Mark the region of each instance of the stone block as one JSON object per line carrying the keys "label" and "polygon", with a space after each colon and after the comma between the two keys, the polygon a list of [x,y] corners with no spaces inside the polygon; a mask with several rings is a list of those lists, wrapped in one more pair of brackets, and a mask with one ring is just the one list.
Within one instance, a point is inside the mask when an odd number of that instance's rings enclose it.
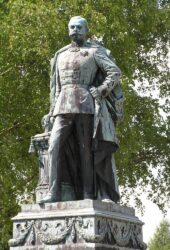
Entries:
{"label": "stone block", "polygon": [[138,250],[136,249],[145,250],[147,245],[143,242],[142,229],[143,223],[135,216],[135,212],[133,208],[124,207],[113,203],[112,202],[108,203],[95,200],[82,200],[80,201],[61,202],[42,204],[23,205],[21,211],[17,216],[13,218],[13,238],[9,242],[10,250],[61,250],[86,249],[90,250],[94,249],[103,250],[107,249],[118,250]]}

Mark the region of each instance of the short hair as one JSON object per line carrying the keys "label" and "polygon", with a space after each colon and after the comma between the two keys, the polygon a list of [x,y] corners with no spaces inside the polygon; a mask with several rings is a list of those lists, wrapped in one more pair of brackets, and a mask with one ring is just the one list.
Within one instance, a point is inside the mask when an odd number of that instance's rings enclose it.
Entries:
{"label": "short hair", "polygon": [[82,20],[85,26],[87,31],[89,30],[88,25],[88,23],[86,19],[80,16],[75,16],[71,18],[68,24],[69,27],[70,22],[74,20]]}

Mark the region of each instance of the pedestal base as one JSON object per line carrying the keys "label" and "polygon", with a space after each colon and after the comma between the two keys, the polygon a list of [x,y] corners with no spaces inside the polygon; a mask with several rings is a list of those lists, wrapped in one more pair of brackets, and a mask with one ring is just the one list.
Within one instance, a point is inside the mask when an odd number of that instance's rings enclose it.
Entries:
{"label": "pedestal base", "polygon": [[90,250],[94,249],[103,250],[138,250],[136,249],[145,250],[147,245],[143,243],[142,228],[143,223],[135,216],[135,213],[133,208],[122,207],[112,203],[105,203],[100,201],[90,200],[83,200],[81,201],[59,202],[40,205],[39,204],[29,205],[22,205],[22,211],[17,216],[13,218],[14,225],[13,226],[13,238],[9,242],[10,250],[62,250],[85,249]]}

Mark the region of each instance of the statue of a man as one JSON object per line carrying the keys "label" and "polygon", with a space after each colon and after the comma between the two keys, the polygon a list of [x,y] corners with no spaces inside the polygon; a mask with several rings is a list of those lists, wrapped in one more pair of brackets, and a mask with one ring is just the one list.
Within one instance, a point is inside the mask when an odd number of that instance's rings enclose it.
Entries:
{"label": "statue of a man", "polygon": [[121,102],[122,104],[122,93],[119,80],[121,73],[120,69],[116,65],[114,60],[111,56],[109,50],[94,42],[87,42],[86,37],[88,30],[88,25],[87,20],[79,16],[71,18],[69,25],[69,35],[72,41],[71,44],[59,50],[55,55],[52,61],[51,84],[51,95],[50,93],[51,105],[50,112],[47,118],[54,117],[55,119],[52,129],[49,144],[49,192],[39,203],[62,201],[62,187],[63,183],[68,183],[73,188],[75,196],[74,199],[109,199],[116,202],[119,200],[119,194],[117,184],[114,159],[111,155],[118,149],[118,144],[115,132],[115,126],[117,122],[122,115]]}

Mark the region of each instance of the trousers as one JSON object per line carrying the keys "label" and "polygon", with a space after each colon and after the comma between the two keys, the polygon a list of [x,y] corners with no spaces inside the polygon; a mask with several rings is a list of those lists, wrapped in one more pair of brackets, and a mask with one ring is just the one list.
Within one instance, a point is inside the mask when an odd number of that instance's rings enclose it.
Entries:
{"label": "trousers", "polygon": [[83,183],[82,183],[84,199],[89,198],[93,199],[94,193],[94,168],[92,148],[93,123],[93,115],[89,114],[61,114],[56,117],[51,133],[49,144],[49,148],[48,152],[49,156],[49,191],[58,201],[60,198],[54,196],[58,193],[57,191],[58,183],[60,179],[60,175],[62,163],[60,161],[60,155],[63,149],[63,147],[69,137],[73,131],[73,128],[76,132],[76,141],[78,145],[79,149],[81,169],[80,177]]}

